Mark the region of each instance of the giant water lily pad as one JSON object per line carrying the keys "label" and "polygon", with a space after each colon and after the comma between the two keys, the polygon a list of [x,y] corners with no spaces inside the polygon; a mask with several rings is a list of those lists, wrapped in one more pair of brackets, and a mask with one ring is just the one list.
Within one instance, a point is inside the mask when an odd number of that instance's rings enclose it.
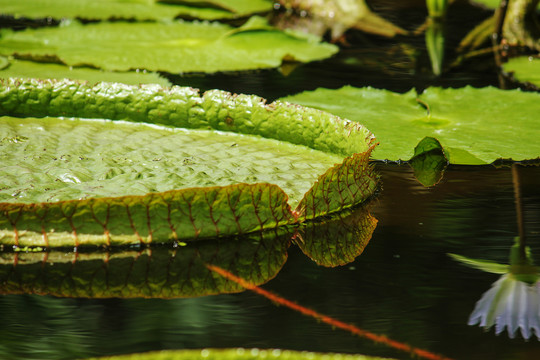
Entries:
{"label": "giant water lily pad", "polygon": [[171,85],[169,81],[156,73],[151,73],[143,71],[135,72],[136,71],[122,72],[104,71],[97,69],[85,67],[74,68],[59,64],[27,61],[0,57],[0,63],[4,58],[6,62],[5,68],[0,65],[0,78],[7,78],[11,77],[24,78],[59,79],[86,80],[93,84],[104,81],[111,82],[117,82],[136,85],[141,84],[157,84],[163,86],[167,86]]}
{"label": "giant water lily pad", "polygon": [[511,58],[507,63],[503,64],[503,68],[505,72],[512,74],[514,78],[520,82],[532,84],[535,88],[540,88],[540,57],[526,56]]}
{"label": "giant water lily pad", "polygon": [[316,39],[270,28],[261,18],[254,17],[242,27],[237,29],[224,24],[201,22],[184,22],[180,21],[164,23],[142,22],[144,23],[106,22],[83,25],[77,22],[73,22],[65,26],[14,31],[6,30],[0,33],[0,55],[10,55],[37,60],[62,63],[71,66],[90,66],[113,71],[125,71],[137,69],[145,69],[153,71],[164,71],[172,73],[233,71],[280,67],[283,61],[293,61],[306,62],[328,58],[339,50],[337,46],[320,42]]}
{"label": "giant water lily pad", "polygon": [[161,2],[134,0],[24,0],[17,1],[0,0],[0,12],[5,15],[12,15],[16,17],[39,18],[51,17],[56,19],[65,18],[96,19],[106,20],[112,18],[147,20],[155,20],[172,19],[176,17],[187,17],[208,20],[232,18],[272,10],[272,2],[264,0],[234,1],[205,1],[206,6],[199,6],[204,2],[183,1],[173,5],[173,1]]}
{"label": "giant water lily pad", "polygon": [[364,124],[376,135],[381,144],[373,154],[374,159],[409,160],[414,156],[414,149],[421,140],[427,137],[437,139],[452,164],[484,164],[491,163],[499,159],[527,160],[540,158],[540,129],[538,125],[538,114],[540,114],[540,94],[523,92],[518,90],[506,91],[491,87],[479,89],[468,87],[456,89],[429,88],[419,95],[414,89],[404,94],[370,88],[356,88],[347,86],[337,90],[319,89],[284,98],[283,100],[320,109]]}
{"label": "giant water lily pad", "polygon": [[[291,360],[336,360],[340,359],[355,360],[384,360],[381,358],[355,354],[325,353],[319,353],[303,351],[298,351],[275,349],[247,349],[240,348],[236,349],[197,349],[183,350],[165,351],[144,353],[95,358],[90,360],[190,360],[195,360],[199,359],[212,360],[254,360],[263,359],[268,360],[272,359]],[[385,360],[392,360],[387,358]]]}
{"label": "giant water lily pad", "polygon": [[10,79],[0,82],[0,145],[0,156],[3,165],[0,189],[0,241],[5,244],[24,246],[76,246],[84,244],[118,244],[164,242],[180,239],[196,239],[246,233],[298,222],[344,209],[365,201],[375,191],[376,179],[368,162],[375,139],[365,127],[316,110],[277,102],[267,105],[260,97],[244,95],[236,96],[217,90],[200,95],[195,89],[175,87],[169,89],[153,85],[139,87],[105,83],[91,86],[71,81],[47,81]]}

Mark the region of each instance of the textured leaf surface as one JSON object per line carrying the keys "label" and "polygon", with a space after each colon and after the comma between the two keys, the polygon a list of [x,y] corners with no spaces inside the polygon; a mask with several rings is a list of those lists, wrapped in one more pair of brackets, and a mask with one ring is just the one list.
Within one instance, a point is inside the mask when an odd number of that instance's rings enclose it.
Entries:
{"label": "textured leaf surface", "polygon": [[540,88],[540,57],[524,56],[520,57],[511,58],[507,63],[503,64],[503,68],[505,72],[513,74],[514,78],[521,82],[525,82],[530,83],[539,88]]}
{"label": "textured leaf surface", "polygon": [[162,298],[192,297],[244,291],[243,287],[207,269],[205,263],[211,263],[238,274],[248,281],[259,285],[273,278],[279,271],[286,261],[290,235],[286,232],[271,231],[242,237],[193,243],[173,249],[166,247],[155,247],[142,251],[73,253],[62,251],[40,252],[3,252],[0,257],[0,294],[38,294],[62,297],[107,298],[131,298],[135,297]]}
{"label": "textured leaf surface", "polygon": [[147,193],[202,186],[224,186],[237,183],[269,183],[278,185],[288,194],[295,205],[309,189],[316,178],[330,167],[343,159],[339,156],[276,140],[215,131],[175,129],[140,124],[90,120],[69,120],[54,118],[26,118],[0,117],[0,161],[3,165],[0,171],[0,202],[24,203],[53,202],[94,197],[109,197],[121,194],[142,195]]}
{"label": "textured leaf surface", "polygon": [[331,213],[336,209],[342,210],[364,201],[373,194],[377,186],[377,177],[373,170],[373,167],[368,163],[372,148],[371,147],[368,151],[354,155],[345,159],[342,164],[337,165],[329,169],[325,174],[321,175],[317,181],[309,190],[299,204],[296,211],[305,220],[315,218],[322,215]]}
{"label": "textured leaf surface", "polygon": [[86,80],[93,84],[104,81],[109,82],[116,82],[135,85],[142,84],[157,84],[163,86],[171,86],[170,82],[156,73],[138,72],[133,71],[129,72],[118,72],[106,71],[90,68],[74,68],[59,64],[27,61],[14,59],[9,61],[5,68],[0,67],[0,78],[7,78],[11,77],[22,78],[55,79],[59,79]]}
{"label": "textured leaf surface", "polygon": [[126,196],[111,198],[95,198],[47,203],[24,204],[18,203],[0,203],[0,242],[6,245],[21,246],[41,246],[48,247],[90,245],[122,245],[136,243],[168,242],[179,239],[190,240],[250,232],[294,222],[294,217],[287,202],[287,196],[277,185],[265,184],[240,184],[221,187],[192,188],[138,196]]}
{"label": "textured leaf surface", "polygon": [[[269,359],[302,360],[339,360],[343,359],[352,360],[383,360],[381,358],[359,355],[332,353],[318,353],[302,351],[283,350],[273,349],[266,350],[256,349],[204,349],[200,350],[194,349],[192,350],[160,351],[161,352],[135,354],[98,358],[102,360],[192,360],[196,359],[217,360],[246,360]],[[97,358],[92,360],[99,360]]]}
{"label": "textured leaf surface", "polygon": [[[169,89],[154,85],[137,87],[119,84],[100,84],[92,86],[70,81],[46,81],[12,79],[3,81],[0,90],[0,113],[23,118],[0,117],[0,156],[4,165],[0,190],[0,238],[3,244],[22,246],[76,246],[84,244],[111,245],[134,243],[166,242],[172,239],[194,239],[245,233],[279,226],[343,209],[362,202],[374,192],[376,179],[367,163],[374,139],[369,131],[358,124],[315,110],[278,102],[267,105],[257,96],[236,96],[220,91],[210,91],[201,96],[194,89],[174,87]],[[92,120],[57,118],[32,118],[27,115],[78,117]],[[306,191],[302,202],[310,206],[300,206],[294,214],[289,207],[298,203]],[[172,126],[164,127],[133,123],[142,121]]]}
{"label": "textured leaf surface", "polygon": [[323,266],[330,267],[342,266],[351,262],[362,253],[369,242],[377,224],[377,220],[369,213],[368,208],[365,206],[350,212],[344,212],[336,214],[332,219],[319,222],[308,222],[300,229],[296,239],[297,244],[305,254],[318,264]]}
{"label": "textured leaf surface", "polygon": [[535,159],[540,156],[540,129],[537,125],[540,108],[540,94],[522,92],[518,90],[507,91],[489,87],[480,89],[469,87],[458,89],[429,88],[418,96],[414,90],[404,94],[369,88],[344,87],[338,90],[320,89],[288,97],[283,100],[317,108],[364,124],[376,135],[381,145],[372,153],[375,159],[408,160],[413,157],[416,145],[427,136],[437,139],[444,149],[449,161],[454,164],[486,164],[501,158],[505,159],[522,160]]}
{"label": "textured leaf surface", "polygon": [[31,29],[16,32],[5,30],[0,35],[0,54],[63,63],[70,66],[91,66],[112,71],[125,71],[137,69],[175,73],[184,72],[207,72],[247,70],[278,67],[285,59],[306,62],[328,58],[339,50],[337,46],[308,39],[304,36],[296,36],[290,32],[284,32],[271,28],[259,19],[253,18],[242,28],[236,29],[224,24],[199,22],[180,22],[154,23],[150,22],[130,23],[126,22],[98,23],[83,25],[75,21],[66,26]]}
{"label": "textured leaf surface", "polygon": [[[169,2],[161,2],[134,0],[24,0],[17,1],[0,0],[0,8],[3,14],[13,15],[17,17],[42,18],[49,17],[58,19],[65,18],[98,19],[104,20],[112,18],[147,20],[172,19],[176,17],[187,17],[207,20],[222,19],[240,16],[245,16],[255,12],[270,11],[272,7],[271,2],[262,0],[250,0],[248,4],[244,1],[232,1],[230,6],[194,6],[187,1],[176,4]],[[205,1],[206,4],[215,3],[223,5],[224,1]]]}

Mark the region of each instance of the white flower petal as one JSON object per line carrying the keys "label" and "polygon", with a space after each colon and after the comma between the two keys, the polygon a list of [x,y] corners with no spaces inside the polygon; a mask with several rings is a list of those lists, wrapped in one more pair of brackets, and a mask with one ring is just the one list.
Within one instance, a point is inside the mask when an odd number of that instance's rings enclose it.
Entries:
{"label": "white flower petal", "polygon": [[530,339],[534,334],[540,341],[540,280],[536,283],[531,285],[516,279],[512,274],[506,274],[496,281],[488,291],[484,293],[482,297],[477,303],[468,321],[469,326],[478,324],[486,329],[488,329],[495,325],[495,332],[498,336],[506,328],[510,338],[514,338],[519,328],[519,330],[524,339]]}
{"label": "white flower petal", "polygon": [[482,298],[477,302],[475,307],[472,313],[469,318],[468,325],[475,325],[479,323],[480,327],[489,328],[494,325],[496,315],[494,314],[490,316],[490,314],[493,309],[492,307],[495,299],[500,291],[503,284],[508,279],[509,275],[505,274],[495,282],[489,290],[483,294]]}

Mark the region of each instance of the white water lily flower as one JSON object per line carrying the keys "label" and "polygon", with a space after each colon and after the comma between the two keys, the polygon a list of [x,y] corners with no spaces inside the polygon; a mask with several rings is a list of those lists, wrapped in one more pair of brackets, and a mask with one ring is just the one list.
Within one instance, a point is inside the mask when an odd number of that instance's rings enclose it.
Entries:
{"label": "white water lily flower", "polygon": [[478,324],[488,331],[495,324],[495,331],[498,336],[506,328],[510,338],[514,338],[519,328],[523,338],[529,340],[534,334],[540,341],[540,268],[534,266],[528,246],[524,255],[520,251],[519,238],[515,238],[515,242],[510,251],[510,264],[500,264],[486,260],[472,259],[454,254],[448,254],[454,259],[466,265],[483,271],[502,275],[482,297],[477,303],[468,321],[468,325],[474,325]]}
{"label": "white water lily flower", "polygon": [[516,333],[519,328],[524,339],[530,339],[534,334],[540,341],[540,308],[539,304],[540,296],[540,281],[530,284],[526,282],[518,280],[513,274],[507,273],[494,283],[490,289],[484,293],[481,299],[477,303],[469,319],[468,324],[473,325],[478,324],[487,330],[494,325],[496,334],[499,335],[506,327],[510,338],[514,338]]}

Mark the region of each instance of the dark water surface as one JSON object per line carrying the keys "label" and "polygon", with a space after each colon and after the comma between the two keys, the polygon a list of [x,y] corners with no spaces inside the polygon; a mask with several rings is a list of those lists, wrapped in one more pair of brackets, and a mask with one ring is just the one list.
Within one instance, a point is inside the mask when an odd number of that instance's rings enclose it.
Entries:
{"label": "dark water surface", "polygon": [[[540,359],[540,343],[535,338],[527,342],[521,338],[509,339],[506,332],[498,336],[466,323],[475,303],[499,276],[467,268],[449,258],[447,252],[507,263],[508,251],[517,232],[512,176],[509,168],[481,167],[449,167],[440,185],[430,189],[423,188],[414,178],[408,165],[390,165],[378,164],[384,188],[371,211],[379,221],[368,247],[354,262],[341,267],[329,268],[318,266],[294,245],[289,248],[289,257],[281,271],[262,287],[300,304],[372,332],[458,359]],[[252,347],[359,353],[407,359],[408,355],[331,327],[272,302],[252,292],[183,299],[80,299],[30,295],[6,295],[0,298],[0,359],[74,359],[97,355],[118,354],[164,349],[219,347]],[[540,254],[540,167],[521,168],[525,232],[534,254]]]}

